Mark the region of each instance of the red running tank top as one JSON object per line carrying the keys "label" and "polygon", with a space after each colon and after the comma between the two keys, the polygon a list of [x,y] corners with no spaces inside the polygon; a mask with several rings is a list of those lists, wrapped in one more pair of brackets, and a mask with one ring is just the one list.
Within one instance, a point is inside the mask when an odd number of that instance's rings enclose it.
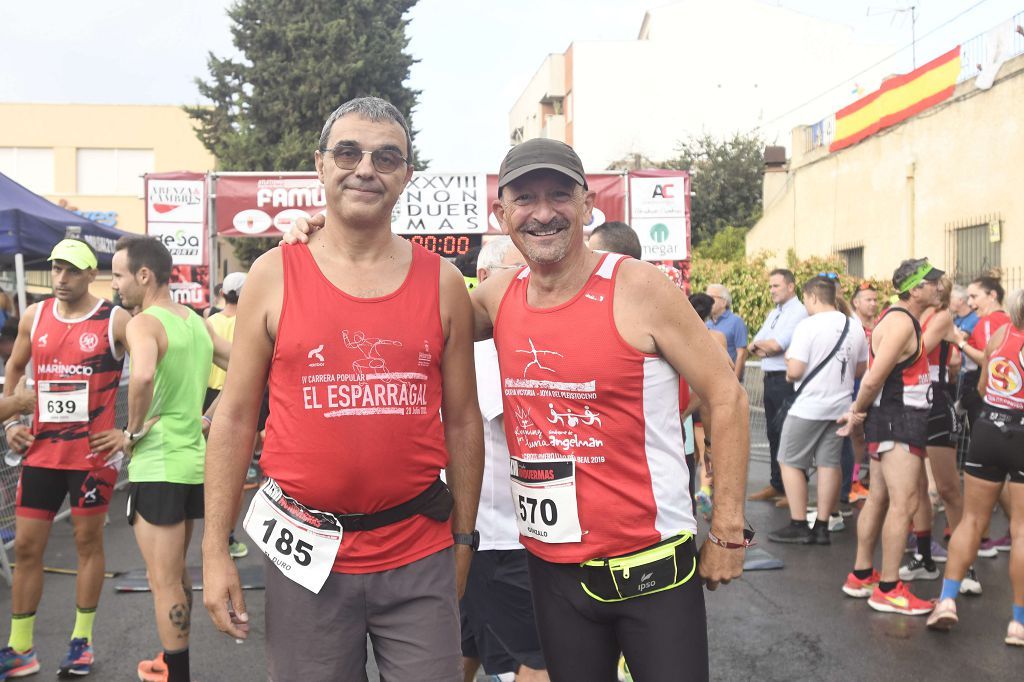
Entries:
{"label": "red running tank top", "polygon": [[[282,246],[284,285],[282,308],[269,379],[270,413],[261,465],[289,496],[310,508],[335,513],[372,513],[398,505],[416,496],[435,481],[448,460],[440,418],[442,335],[439,298],[440,258],[412,243],[412,262],[405,280],[392,294],[377,298],[355,298],[338,289],[321,272],[306,245]],[[336,573],[369,573],[403,566],[453,544],[450,525],[419,515],[372,531],[345,531],[334,566]]]}
{"label": "red running tank top", "polygon": [[[94,454],[88,442],[89,435],[115,428],[115,406],[123,365],[123,353],[117,356],[113,333],[114,312],[118,307],[101,298],[88,315],[77,319],[63,319],[56,308],[57,300],[51,297],[39,303],[33,322],[31,337],[32,362],[37,394],[37,402],[33,426],[34,441],[26,453],[25,462],[29,466],[74,470],[90,470],[102,467],[108,453]],[[88,386],[88,415],[86,421],[42,421],[41,410],[59,419],[71,416],[63,405],[54,405],[55,409],[47,410],[47,402],[69,403],[64,398],[79,385],[73,382],[86,382]]]}
{"label": "red running tank top", "polygon": [[1007,328],[1007,334],[997,350],[991,356],[989,363],[984,402],[994,407],[1016,411],[1024,411],[1024,332],[1010,324]]}
{"label": "red running tank top", "polygon": [[575,462],[576,499],[582,536],[580,542],[550,543],[521,535],[521,542],[530,552],[547,561],[567,563],[625,554],[647,547],[682,531],[697,532],[690,499],[679,410],[679,375],[664,358],[636,350],[619,335],[612,315],[615,278],[623,255],[606,253],[580,291],[565,304],[544,310],[528,305],[529,269],[523,269],[510,285],[502,301],[494,327],[503,391],[506,436],[511,456],[525,461],[558,458]]}

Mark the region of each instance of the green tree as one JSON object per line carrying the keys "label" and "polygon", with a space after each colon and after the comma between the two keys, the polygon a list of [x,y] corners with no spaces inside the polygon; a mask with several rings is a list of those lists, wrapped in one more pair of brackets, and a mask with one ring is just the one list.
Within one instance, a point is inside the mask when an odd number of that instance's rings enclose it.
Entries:
{"label": "green tree", "polygon": [[[406,14],[417,0],[239,0],[228,9],[234,45],[242,55],[236,59],[208,55],[209,80],[196,79],[200,92],[213,105],[184,108],[198,123],[198,134],[205,147],[216,156],[219,170],[264,171],[311,171],[314,167],[313,154],[325,119],[343,102],[357,96],[379,96],[393,103],[410,120],[419,92],[405,85],[414,60],[407,52]],[[231,239],[238,258],[249,264],[277,240]]]}
{"label": "green tree", "polygon": [[737,133],[730,138],[719,139],[707,134],[689,138],[678,145],[679,156],[663,163],[661,167],[691,171],[691,217],[693,240],[695,244],[707,244],[721,231],[728,227],[751,228],[762,213],[763,141],[757,133],[743,134]]}
{"label": "green tree", "polygon": [[745,259],[745,237],[750,228],[728,226],[714,234],[711,240],[695,247],[695,258],[706,258],[729,261]]}

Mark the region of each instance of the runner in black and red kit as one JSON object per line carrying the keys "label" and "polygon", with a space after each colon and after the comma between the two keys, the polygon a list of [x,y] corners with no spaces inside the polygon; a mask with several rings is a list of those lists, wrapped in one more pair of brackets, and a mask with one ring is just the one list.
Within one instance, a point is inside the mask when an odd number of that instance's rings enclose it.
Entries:
{"label": "runner in black and red kit", "polygon": [[[922,472],[928,435],[931,383],[919,315],[937,301],[937,282],[944,273],[934,268],[924,259],[903,261],[893,275],[893,283],[899,294],[899,301],[886,311],[876,325],[871,338],[869,368],[850,411],[840,420],[847,423],[840,435],[847,435],[853,425],[863,422],[871,463],[871,487],[868,499],[858,521],[858,547],[854,568],[842,588],[847,595],[860,598],[869,597],[869,605],[875,610],[906,615],[922,615],[931,611],[932,603],[916,598],[899,578],[899,566],[905,545],[906,532],[918,502],[918,480]],[[880,528],[883,534],[883,558],[881,575],[871,567]]]}
{"label": "runner in black and red kit", "polygon": [[32,643],[34,622],[43,587],[42,558],[52,522],[64,499],[69,496],[78,554],[77,613],[69,651],[59,669],[61,674],[88,675],[93,664],[92,627],[104,575],[103,525],[120,466],[121,430],[115,428],[115,404],[123,363],[128,312],[88,293],[97,272],[97,257],[85,241],[66,239],[56,245],[50,257],[54,296],[28,308],[19,324],[19,333],[6,368],[6,394],[23,375],[30,360],[33,365],[38,401],[32,428],[16,420],[5,422],[6,437],[12,448],[26,453],[17,494],[15,551],[17,565],[12,588],[12,629],[8,647],[0,652],[0,678],[27,675],[40,669]]}
{"label": "runner in black and red kit", "polygon": [[987,345],[980,365],[982,372],[977,388],[983,400],[964,467],[964,514],[950,541],[944,582],[939,601],[927,624],[930,629],[948,630],[958,622],[955,601],[972,560],[977,554],[983,532],[991,517],[993,508],[1007,479],[1011,498],[1010,530],[1014,540],[1011,549],[1009,570],[1013,591],[1012,617],[1004,641],[1008,645],[1024,646],[1024,291],[1018,290],[1011,294],[1008,301],[1009,323],[994,331]]}

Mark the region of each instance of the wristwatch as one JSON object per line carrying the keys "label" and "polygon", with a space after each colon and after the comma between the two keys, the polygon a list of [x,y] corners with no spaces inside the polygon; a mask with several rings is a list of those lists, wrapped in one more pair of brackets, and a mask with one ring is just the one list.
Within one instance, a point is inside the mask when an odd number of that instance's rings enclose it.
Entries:
{"label": "wristwatch", "polygon": [[470,533],[453,533],[453,537],[455,544],[459,544],[469,546],[474,551],[478,550],[480,542],[480,536],[479,531],[474,530]]}
{"label": "wristwatch", "polygon": [[962,340],[957,343],[957,347],[962,351],[966,344],[966,342]]}
{"label": "wristwatch", "polygon": [[124,430],[124,434],[127,439],[129,443],[133,443],[142,437],[143,433],[141,431],[136,433],[131,432],[127,430]]}

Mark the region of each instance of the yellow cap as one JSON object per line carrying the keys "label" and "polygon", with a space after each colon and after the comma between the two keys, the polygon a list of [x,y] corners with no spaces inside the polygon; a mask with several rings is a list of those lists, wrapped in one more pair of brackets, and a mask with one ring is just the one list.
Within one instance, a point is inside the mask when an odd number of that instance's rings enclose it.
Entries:
{"label": "yellow cap", "polygon": [[74,239],[64,239],[54,247],[48,260],[50,261],[59,260],[65,261],[82,270],[89,269],[96,269],[98,265],[97,259],[94,253],[86,243],[80,240]]}

